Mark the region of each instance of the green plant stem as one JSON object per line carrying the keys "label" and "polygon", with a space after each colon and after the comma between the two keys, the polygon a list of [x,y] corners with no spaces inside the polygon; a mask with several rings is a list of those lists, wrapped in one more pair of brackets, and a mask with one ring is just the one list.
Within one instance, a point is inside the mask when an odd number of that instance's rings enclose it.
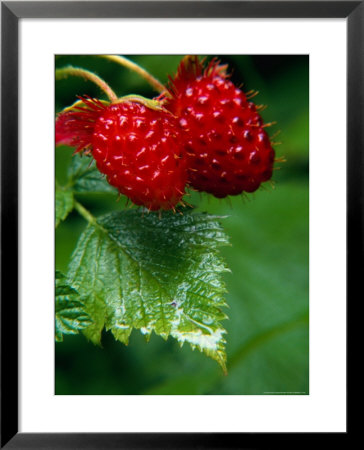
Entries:
{"label": "green plant stem", "polygon": [[99,56],[119,64],[133,71],[146,80],[154,89],[160,93],[165,93],[168,97],[168,94],[165,87],[162,83],[143,68],[137,64],[126,58],[121,56],[115,55],[99,55]]}
{"label": "green plant stem", "polygon": [[80,203],[76,200],[74,200],[74,206],[77,211],[85,220],[94,225],[98,224],[97,223],[96,218]]}
{"label": "green plant stem", "polygon": [[119,99],[115,93],[105,81],[95,74],[87,70],[75,67],[70,66],[56,70],[56,80],[64,78],[68,76],[76,76],[81,77],[94,83],[107,95],[109,99],[112,103],[117,101]]}

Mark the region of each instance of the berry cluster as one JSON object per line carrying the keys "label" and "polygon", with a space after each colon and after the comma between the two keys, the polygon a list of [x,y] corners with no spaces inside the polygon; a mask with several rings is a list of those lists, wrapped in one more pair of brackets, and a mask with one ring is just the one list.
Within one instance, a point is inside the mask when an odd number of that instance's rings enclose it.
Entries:
{"label": "berry cluster", "polygon": [[227,75],[226,68],[213,59],[206,67],[195,57],[184,57],[175,77],[171,78],[164,94],[155,101],[126,97],[110,104],[86,97],[81,99],[72,107],[58,115],[56,123],[56,142],[76,147],[76,151],[90,151],[101,173],[106,174],[108,182],[138,205],[143,205],[150,210],[171,209],[181,202],[187,185],[201,192],[207,192],[219,198],[257,190],[261,183],[271,178],[275,154],[261,118],[255,106],[240,89],[235,86]]}

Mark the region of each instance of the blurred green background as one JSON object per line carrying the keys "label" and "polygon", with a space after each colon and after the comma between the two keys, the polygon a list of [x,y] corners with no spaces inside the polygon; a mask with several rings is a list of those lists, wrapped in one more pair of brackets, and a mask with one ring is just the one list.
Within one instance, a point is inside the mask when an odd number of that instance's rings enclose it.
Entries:
{"label": "blurred green background", "polygon": [[[230,319],[222,323],[228,332],[227,339],[228,375],[224,375],[218,365],[197,350],[193,351],[187,344],[181,349],[171,337],[167,342],[154,334],[148,344],[138,331],[133,331],[128,347],[115,341],[111,333],[103,332],[103,348],[95,347],[81,335],[64,337],[64,342],[55,344],[55,394],[111,395],[122,394],[309,394],[309,337],[308,333],[309,287],[308,275],[309,203],[308,177],[309,157],[309,58],[304,55],[281,56],[263,55],[256,56],[218,55],[222,62],[229,64],[233,81],[238,85],[244,82],[243,91],[258,90],[259,94],[254,99],[254,103],[269,105],[262,115],[265,122],[277,121],[277,125],[267,129],[271,135],[280,130],[280,134],[273,140],[282,142],[275,147],[277,157],[283,156],[287,162],[277,163],[273,178],[275,187],[267,183],[256,192],[246,197],[232,197],[228,200],[218,200],[210,196],[194,193],[188,199],[198,210],[229,216],[222,221],[226,232],[230,237],[232,246],[223,248],[222,252],[233,273],[224,275],[228,288],[227,301],[230,307],[226,312]],[[91,56],[58,55],[56,59],[56,67],[72,65],[88,69],[100,75],[120,96],[133,93],[151,97],[156,95],[143,79],[114,63]],[[56,269],[66,272],[69,259],[79,236],[87,223],[76,213],[72,213],[67,220],[58,227],[56,233]],[[56,82],[56,112],[73,103],[76,95],[89,95],[104,98],[93,84],[78,78],[70,78]],[[134,56],[127,56],[148,70],[162,82],[167,82],[167,74],[175,74],[181,55],[155,56]],[[124,200],[117,202],[112,194],[79,194],[78,199],[96,215],[125,208]],[[65,175],[73,150],[67,147],[58,147],[56,151],[56,178],[61,183],[65,181]]]}

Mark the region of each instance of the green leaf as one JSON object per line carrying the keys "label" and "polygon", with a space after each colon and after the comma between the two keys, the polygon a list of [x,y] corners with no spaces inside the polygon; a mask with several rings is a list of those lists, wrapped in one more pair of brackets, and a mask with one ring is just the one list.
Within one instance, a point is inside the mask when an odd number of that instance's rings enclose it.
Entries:
{"label": "green leaf", "polygon": [[55,227],[57,227],[61,221],[65,220],[68,215],[72,210],[74,201],[72,192],[56,189],[56,202],[55,206],[56,208]]}
{"label": "green leaf", "polygon": [[69,180],[73,190],[78,193],[92,192],[107,193],[113,193],[117,195],[118,191],[108,183],[105,176],[99,172],[93,159],[85,155],[76,154],[72,157],[72,161],[68,171]]}
{"label": "green leaf", "polygon": [[92,321],[87,313],[86,313],[84,304],[79,299],[79,294],[75,289],[68,285],[65,276],[60,272],[56,271],[56,288],[55,292],[56,294],[55,301],[56,299],[55,310],[56,314],[55,325],[55,333],[56,341],[60,342],[63,341],[63,334],[77,334],[81,330],[92,324]]}
{"label": "green leaf", "polygon": [[226,360],[224,335],[226,331],[219,322],[227,317],[221,308],[226,306],[224,296],[226,289],[221,275],[228,270],[219,253],[218,247],[229,243],[216,216],[186,212],[182,215],[164,212],[162,218],[153,213],[143,215],[139,210],[112,213],[98,219],[97,223],[89,225],[81,236],[71,260],[68,277],[70,284],[78,290],[94,323],[83,331],[85,335],[96,344],[100,343],[102,329],[111,330],[115,338],[127,344],[133,328],[139,329],[148,339],[152,331],[166,339],[170,335],[182,345],[187,342],[215,360],[225,369]]}

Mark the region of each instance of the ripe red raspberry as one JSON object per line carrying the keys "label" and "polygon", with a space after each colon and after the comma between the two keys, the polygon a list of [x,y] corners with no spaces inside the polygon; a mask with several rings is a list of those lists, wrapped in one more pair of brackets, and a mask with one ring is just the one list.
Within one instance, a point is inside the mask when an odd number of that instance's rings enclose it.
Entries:
{"label": "ripe red raspberry", "polygon": [[172,209],[182,200],[187,179],[186,162],[182,155],[179,139],[179,128],[176,120],[168,111],[152,109],[139,102],[133,101],[128,101],[112,104],[106,107],[96,100],[93,108],[90,104],[90,100],[86,100],[86,107],[70,112],[61,113],[58,118],[58,132],[56,127],[56,142],[77,146],[77,151],[84,149],[90,149],[99,170],[107,176],[108,182],[138,205],[142,205],[151,210]]}
{"label": "ripe red raspberry", "polygon": [[73,105],[65,110],[57,116],[55,127],[55,138],[56,144],[62,144],[74,147],[76,147],[76,153],[80,151],[89,149],[91,146],[91,142],[95,124],[97,119],[106,108],[107,103],[96,99],[92,99],[89,97],[79,97],[79,100]]}
{"label": "ripe red raspberry", "polygon": [[171,98],[166,99],[165,107],[179,118],[179,124],[183,132],[183,145],[188,157],[188,181],[191,186],[200,191],[205,191],[219,198],[257,190],[261,183],[271,178],[275,154],[267,134],[264,129],[262,120],[253,103],[248,101],[246,95],[229,80],[226,71],[227,66],[221,66],[214,58],[206,68],[196,57],[188,57],[183,59],[174,78],[170,78],[168,90]]}

